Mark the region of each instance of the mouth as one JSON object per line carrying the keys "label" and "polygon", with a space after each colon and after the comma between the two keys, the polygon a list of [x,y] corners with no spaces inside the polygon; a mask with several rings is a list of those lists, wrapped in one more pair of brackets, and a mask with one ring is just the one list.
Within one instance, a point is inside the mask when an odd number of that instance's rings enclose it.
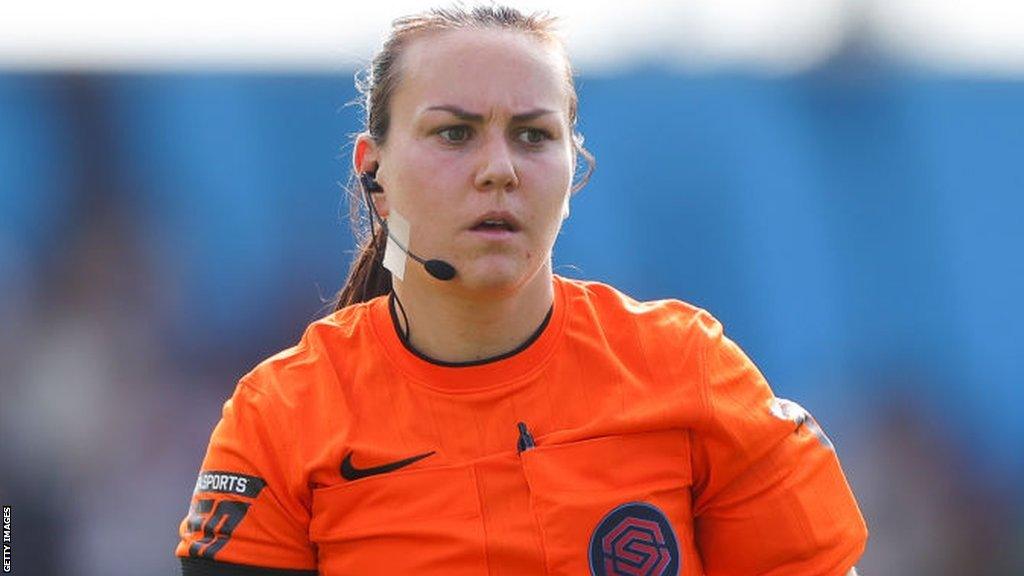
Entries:
{"label": "mouth", "polygon": [[482,216],[469,230],[476,232],[500,233],[505,232],[517,232],[520,228],[520,224],[510,213],[504,212],[491,212]]}

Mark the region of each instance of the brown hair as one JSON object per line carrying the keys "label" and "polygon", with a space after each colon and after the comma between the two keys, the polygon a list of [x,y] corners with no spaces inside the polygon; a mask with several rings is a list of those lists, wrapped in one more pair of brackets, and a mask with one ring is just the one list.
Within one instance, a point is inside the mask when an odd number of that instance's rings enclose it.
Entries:
{"label": "brown hair", "polygon": [[[564,46],[555,33],[556,19],[544,13],[524,14],[513,8],[501,6],[479,6],[468,10],[461,8],[433,9],[424,13],[400,18],[393,22],[391,31],[361,78],[357,77],[356,85],[361,94],[365,113],[365,132],[379,145],[384,145],[390,122],[390,102],[401,78],[399,62],[403,52],[413,38],[424,33],[473,28],[507,30],[526,33],[556,45],[564,52]],[[353,173],[348,186],[351,224],[358,241],[358,252],[349,272],[345,285],[337,295],[333,309],[338,310],[346,306],[368,300],[391,291],[391,273],[382,266],[386,236],[382,228],[372,226],[372,216],[366,213],[365,201],[370,202],[359,185],[357,176]],[[586,185],[595,165],[594,157],[584,148],[582,136],[575,130],[578,112],[578,98],[570,64],[566,53],[566,77],[569,90],[569,122],[573,130],[574,164],[576,171],[572,193]],[[584,159],[587,168],[579,175],[579,156]]]}

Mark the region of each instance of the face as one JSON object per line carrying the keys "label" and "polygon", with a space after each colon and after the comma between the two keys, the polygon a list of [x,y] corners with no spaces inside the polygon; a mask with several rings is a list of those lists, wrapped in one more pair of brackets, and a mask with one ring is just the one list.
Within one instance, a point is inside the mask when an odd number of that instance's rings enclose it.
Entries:
{"label": "face", "polygon": [[[386,192],[374,196],[383,216],[397,210],[410,224],[410,250],[425,258],[441,258],[453,264],[459,273],[453,283],[463,289],[513,291],[531,282],[550,282],[550,253],[562,221],[563,208],[570,192],[573,158],[564,57],[556,48],[523,33],[489,30],[460,30],[428,35],[414,40],[402,55],[400,79],[390,105],[391,120],[384,146],[377,146],[365,136],[356,145],[356,168],[363,171],[378,166],[377,179]],[[404,283],[429,281],[420,266],[408,265]]]}

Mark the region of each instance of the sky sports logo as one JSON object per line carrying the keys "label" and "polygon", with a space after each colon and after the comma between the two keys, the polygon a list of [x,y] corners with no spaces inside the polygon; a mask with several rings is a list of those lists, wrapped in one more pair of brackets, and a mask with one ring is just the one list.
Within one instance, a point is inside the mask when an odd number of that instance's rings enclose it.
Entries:
{"label": "sky sports logo", "polygon": [[12,522],[12,510],[10,506],[3,506],[3,573],[10,573],[12,570],[12,532],[11,528]]}
{"label": "sky sports logo", "polygon": [[265,481],[261,478],[237,473],[220,471],[202,471],[198,478],[194,490],[195,494],[206,492],[240,495],[250,498],[255,498],[265,485]]}

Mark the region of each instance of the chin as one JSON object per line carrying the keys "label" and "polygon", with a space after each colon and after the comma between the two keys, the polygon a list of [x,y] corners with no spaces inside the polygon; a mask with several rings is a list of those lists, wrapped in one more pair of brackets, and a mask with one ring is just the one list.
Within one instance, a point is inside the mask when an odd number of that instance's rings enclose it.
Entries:
{"label": "chin", "polygon": [[497,295],[511,294],[522,288],[530,278],[530,272],[521,265],[513,265],[509,263],[488,263],[487,265],[477,266],[466,266],[467,270],[459,270],[462,287],[473,292],[485,292]]}

